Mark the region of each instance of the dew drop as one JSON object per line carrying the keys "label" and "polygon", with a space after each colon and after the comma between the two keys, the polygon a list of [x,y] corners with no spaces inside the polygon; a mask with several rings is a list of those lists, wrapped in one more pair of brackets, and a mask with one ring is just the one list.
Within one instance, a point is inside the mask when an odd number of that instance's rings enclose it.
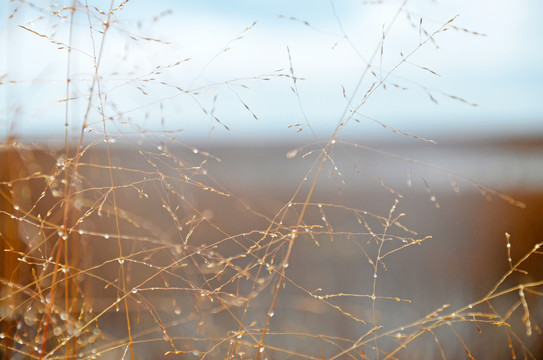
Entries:
{"label": "dew drop", "polygon": [[180,315],[181,313],[181,309],[178,307],[177,306],[174,310],[174,312],[176,315]]}
{"label": "dew drop", "polygon": [[30,326],[34,326],[38,320],[33,312],[26,312],[24,316],[24,321],[26,325]]}
{"label": "dew drop", "polygon": [[77,328],[73,329],[73,333],[72,331],[73,336],[78,337],[81,335],[81,329],[79,327],[75,327]]}
{"label": "dew drop", "polygon": [[124,259],[120,258],[116,259],[118,260],[119,264],[123,264],[124,263]]}
{"label": "dew drop", "polygon": [[19,210],[19,206],[18,205],[14,205],[14,208],[17,212]]}
{"label": "dew drop", "polygon": [[109,239],[109,235],[107,234],[105,234],[104,237],[105,239]]}
{"label": "dew drop", "polygon": [[373,276],[375,278],[377,278],[377,274],[375,272]]}
{"label": "dew drop", "polygon": [[335,139],[331,141],[331,144],[335,144],[336,142],[336,140]]}

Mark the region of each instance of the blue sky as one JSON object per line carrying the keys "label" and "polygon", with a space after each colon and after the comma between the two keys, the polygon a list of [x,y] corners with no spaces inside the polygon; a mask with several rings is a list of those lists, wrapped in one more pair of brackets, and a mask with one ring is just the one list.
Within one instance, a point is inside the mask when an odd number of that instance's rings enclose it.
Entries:
{"label": "blue sky", "polygon": [[[426,0],[408,0],[396,20],[391,22],[403,1],[384,1],[378,4],[364,4],[360,1],[140,1],[132,0],[114,17],[115,23],[108,33],[100,69],[105,115],[114,119],[107,126],[112,133],[135,133],[142,129],[161,130],[183,129],[183,134],[191,139],[244,140],[262,141],[287,138],[308,140],[329,137],[339,121],[351,95],[358,105],[372,84],[387,79],[362,105],[342,135],[348,138],[397,136],[384,129],[379,123],[421,136],[442,138],[450,135],[501,136],[543,133],[543,43],[537,35],[543,33],[543,22],[538,18],[543,12],[543,3],[535,0],[512,2],[501,0],[438,2]],[[31,137],[64,134],[65,105],[66,50],[18,26],[22,25],[63,43],[68,41],[68,21],[62,22],[51,12],[63,6],[47,10],[44,0],[42,12],[21,6],[12,19],[6,19],[17,4],[4,2],[0,7],[0,37],[4,49],[0,62],[0,76],[19,83],[0,86],[0,134]],[[72,60],[72,83],[69,121],[72,133],[76,134],[82,122],[93,72],[92,54],[100,45],[100,14],[92,9],[94,49],[85,12],[81,11],[75,20]],[[402,59],[428,37],[423,32],[432,33],[456,15],[460,15],[444,31],[435,35],[436,44],[428,42],[402,63]],[[98,134],[102,127],[98,110],[99,98],[94,98],[89,121]],[[367,74],[355,92],[367,61],[377,49],[371,68],[375,75]],[[281,75],[290,74],[289,52],[297,82],[298,97],[292,90],[292,79]],[[93,1],[99,9],[108,10],[110,1]],[[451,95],[479,105],[475,107],[454,99]],[[150,75],[158,64],[162,66],[161,74]],[[382,41],[383,32],[391,23],[390,30]],[[188,58],[185,62],[173,67],[167,66]],[[190,92],[181,94],[174,85]],[[464,28],[487,36],[464,32]],[[161,39],[168,44],[142,38]],[[209,114],[213,111],[219,122]]]}

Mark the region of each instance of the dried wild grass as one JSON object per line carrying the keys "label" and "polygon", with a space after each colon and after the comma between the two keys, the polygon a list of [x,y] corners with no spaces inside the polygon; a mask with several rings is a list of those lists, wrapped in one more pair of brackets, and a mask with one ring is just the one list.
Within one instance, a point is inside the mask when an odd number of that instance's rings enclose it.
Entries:
{"label": "dried wild grass", "polygon": [[[246,27],[206,62],[194,79],[176,82],[174,73],[193,60],[188,57],[163,65],[158,57],[154,67],[122,72],[105,72],[110,38],[119,34],[135,44],[171,45],[169,41],[136,32],[122,16],[131,3],[111,1],[107,9],[76,1],[66,5],[20,1],[10,4],[9,27],[22,9],[38,15],[18,28],[56,48],[66,76],[58,102],[65,110],[65,134],[62,148],[17,138],[15,122],[2,145],[0,189],[1,244],[0,351],[2,358],[66,359],[173,358],[225,359],[296,358],[314,359],[487,358],[539,357],[542,282],[540,242],[523,254],[511,252],[522,241],[506,233],[505,241],[493,238],[494,248],[506,251],[504,275],[481,296],[453,295],[437,306],[428,298],[440,292],[430,287],[420,292],[442,265],[437,257],[421,250],[433,236],[418,234],[403,204],[415,201],[364,164],[368,156],[392,160],[408,168],[408,184],[418,180],[434,208],[443,208],[425,175],[428,169],[447,179],[457,194],[461,186],[472,187],[488,199],[497,198],[522,209],[524,203],[500,191],[437,166],[341,137],[349,124],[369,121],[395,133],[433,147],[436,142],[391,126],[364,113],[364,105],[387,87],[409,91],[395,72],[405,66],[437,76],[437,72],[411,59],[419,50],[437,42],[441,32],[454,30],[478,36],[483,34],[461,27],[455,17],[434,27],[416,17],[405,0],[397,8],[370,57],[366,58],[346,31],[332,1],[332,12],[340,30],[333,47],[350,46],[365,68],[353,89],[340,88],[346,105],[332,135],[320,142],[303,100],[302,76],[290,47],[284,53],[290,67],[247,78],[202,82],[204,72],[255,28],[256,22]],[[180,129],[166,127],[165,105],[186,98],[210,121],[209,131],[231,129],[221,115],[218,94],[209,91],[216,86],[226,90],[254,122],[263,117],[247,98],[251,85],[287,79],[303,120],[290,126],[316,140],[289,151],[284,158],[285,168],[272,169],[270,184],[250,181],[260,170],[247,168],[239,157],[236,162],[224,161],[222,155],[193,144]],[[394,26],[406,17],[420,41],[388,68],[386,44]],[[355,163],[354,175],[371,179],[370,190],[358,190],[341,150]],[[320,35],[331,35],[311,22],[282,14],[279,21],[291,21]],[[472,105],[468,100],[414,82],[436,103],[435,93]],[[401,283],[417,266],[402,259],[416,259],[428,277]],[[0,78],[0,87],[15,87],[26,83],[7,74]],[[73,72],[75,53],[88,61],[87,73]],[[174,14],[163,10],[147,21],[153,25]],[[138,94],[138,103],[123,103],[126,88]],[[73,39],[85,28],[87,40],[80,43]],[[38,79],[54,90],[59,81]],[[381,6],[382,1],[365,1],[361,6]],[[358,202],[357,192],[376,202]],[[447,278],[437,283],[446,294]],[[161,129],[149,124],[160,117]],[[494,274],[494,264],[484,270]],[[337,187],[348,196],[339,197]],[[451,274],[464,266],[458,263]],[[460,251],[464,259],[471,254]]]}

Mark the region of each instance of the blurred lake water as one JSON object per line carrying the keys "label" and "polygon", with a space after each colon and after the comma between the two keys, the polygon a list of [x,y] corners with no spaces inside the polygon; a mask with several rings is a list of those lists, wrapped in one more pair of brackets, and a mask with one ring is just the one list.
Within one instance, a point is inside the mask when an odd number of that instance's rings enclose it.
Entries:
{"label": "blurred lake water", "polygon": [[[513,263],[543,240],[543,142],[491,142],[475,144],[378,144],[363,146],[338,142],[330,149],[301,225],[311,228],[297,238],[286,272],[288,279],[280,292],[270,327],[275,334],[266,343],[291,352],[328,358],[340,351],[319,338],[324,334],[338,339],[344,348],[371,329],[373,320],[386,331],[416,322],[446,304],[459,309],[483,297],[509,268],[505,232],[509,233]],[[272,227],[279,234],[295,226],[320,164],[317,160],[322,143],[298,149],[289,146],[196,148],[175,143],[137,149],[130,143],[111,143],[111,155],[108,161],[102,144],[85,151],[78,173],[76,211],[83,220],[78,224],[80,248],[75,264],[84,270],[78,281],[96,315],[110,308],[119,295],[113,286],[104,287],[103,278],[116,284],[119,274],[119,251],[111,199],[99,205],[111,184],[110,169],[116,186],[116,214],[121,218],[119,230],[127,263],[127,287],[139,290],[130,295],[129,313],[135,318],[149,312],[163,319],[177,339],[192,337],[199,328],[205,340],[187,346],[202,352],[213,347],[211,338],[227,337],[238,329],[245,296],[251,293],[250,287],[255,268],[245,271],[248,280],[224,285],[224,291],[238,294],[240,299],[217,295],[223,305],[205,303],[207,297],[193,296],[187,280],[195,290],[220,284],[223,278],[212,276],[215,259],[227,259],[240,269],[251,264],[251,258],[239,257]],[[20,146],[5,149],[0,157],[2,189],[11,194],[2,201],[3,248],[14,247],[5,236],[17,237],[19,251],[36,255],[51,250],[32,222],[18,221],[19,210],[42,216],[50,209],[49,222],[60,221],[58,201],[63,198],[62,152],[48,153],[46,146],[36,151]],[[454,326],[475,358],[509,359],[505,329],[491,325],[466,322]],[[143,344],[136,346],[141,357],[157,358],[170,348],[167,342],[146,342],[162,330],[151,317],[141,318],[133,327]],[[408,242],[420,239],[426,240],[390,253],[379,268],[377,286],[372,291],[375,270],[367,258],[375,257],[376,243],[369,230]],[[108,341],[126,341],[122,306],[119,311],[107,311],[96,320],[107,339],[101,342],[102,350],[108,349]],[[433,335],[424,336],[398,354],[408,358],[440,356]],[[449,359],[465,356],[465,349],[454,334],[442,328],[435,330],[441,348]],[[266,288],[257,295],[244,322],[263,324],[272,293]],[[534,257],[521,266],[528,274],[512,274],[512,278],[524,282],[542,280],[541,259]],[[284,260],[286,240],[269,238],[275,266]],[[533,324],[542,324],[543,314],[540,296],[529,298]],[[519,299],[515,292],[493,302],[495,310],[503,314]],[[523,340],[538,358],[543,352],[540,333]],[[396,216],[403,212],[402,228],[384,229],[384,219],[391,216],[391,208]],[[29,174],[55,174],[47,189],[43,180],[25,180]],[[525,332],[520,312],[510,318],[516,332]],[[394,348],[399,343],[389,336],[381,341],[382,348]],[[105,358],[118,358],[122,351],[110,349]],[[383,298],[372,308],[371,291]],[[273,358],[288,358],[285,353],[269,351]],[[13,269],[4,268],[3,278],[13,277]],[[273,276],[260,285],[273,288]],[[319,300],[314,294],[331,295],[328,301]],[[15,261],[5,252],[3,264]],[[223,354],[218,350],[208,356],[219,359]],[[281,332],[305,334],[298,336],[280,336]],[[47,195],[43,200],[36,200],[45,188]],[[371,355],[371,344],[361,348]],[[30,279],[20,275],[21,286]],[[478,336],[477,326],[483,327],[483,334]],[[489,311],[483,303],[478,311]]]}

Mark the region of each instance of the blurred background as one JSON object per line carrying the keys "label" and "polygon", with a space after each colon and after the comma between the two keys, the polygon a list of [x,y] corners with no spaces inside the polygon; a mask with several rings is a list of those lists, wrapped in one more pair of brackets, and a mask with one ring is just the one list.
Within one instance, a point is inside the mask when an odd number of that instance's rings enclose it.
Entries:
{"label": "blurred background", "polygon": [[[72,2],[16,1],[0,3],[0,170],[0,214],[2,241],[1,349],[14,358],[33,351],[40,317],[50,289],[52,267],[35,272],[57,250],[70,171],[75,168],[71,240],[76,244],[63,261],[73,271],[83,270],[57,295],[53,316],[59,322],[49,343],[53,355],[84,321],[96,320],[96,330],[79,336],[81,355],[118,359],[127,355],[126,311],[131,316],[139,357],[159,358],[170,349],[168,336],[190,356],[222,357],[228,350],[228,340],[238,330],[244,302],[251,293],[263,247],[244,254],[270,226],[275,237],[265,238],[276,264],[283,264],[287,242],[314,179],[318,176],[304,224],[316,234],[300,236],[289,261],[288,280],[276,306],[265,353],[273,359],[301,353],[314,358],[329,358],[349,347],[375,324],[398,332],[382,340],[383,348],[395,349],[410,332],[421,331],[422,321],[404,331],[403,325],[422,319],[445,303],[458,310],[484,297],[513,263],[543,241],[543,47],[538,35],[543,33],[543,3],[536,1],[407,1],[184,1],[126,2],[76,2],[72,23]],[[458,337],[445,326],[436,329],[439,346],[428,332],[401,354],[408,357],[465,357],[465,344],[476,358],[511,358],[511,349],[535,359],[542,355],[540,286],[527,296],[533,333],[529,337],[517,290],[499,300],[477,305],[477,312],[499,312],[514,325],[511,331],[480,319],[455,325]],[[380,299],[372,309],[371,295],[377,247],[369,227],[382,231],[391,211],[406,214],[401,226],[390,234],[408,242],[423,238],[422,246],[400,247],[378,270],[377,296],[407,299],[412,303]],[[270,271],[242,323],[264,326],[277,274]],[[537,252],[502,286],[541,281],[543,274]],[[378,358],[371,342],[348,354],[360,358]],[[80,297],[67,322],[61,301],[69,296]],[[122,259],[118,247],[124,248],[127,264],[126,289],[120,289]],[[226,295],[193,295],[193,291],[222,286]],[[239,270],[238,288],[216,275]],[[246,336],[245,351],[249,358],[257,353],[253,339]],[[126,308],[118,306],[120,293],[130,300]],[[325,157],[322,173],[316,176],[320,155]],[[39,314],[28,319],[28,306]],[[326,302],[312,295],[332,295]],[[168,334],[156,321],[164,318]],[[82,135],[83,153],[76,152]],[[227,258],[234,266],[221,268]],[[114,182],[117,199],[110,198]]]}

